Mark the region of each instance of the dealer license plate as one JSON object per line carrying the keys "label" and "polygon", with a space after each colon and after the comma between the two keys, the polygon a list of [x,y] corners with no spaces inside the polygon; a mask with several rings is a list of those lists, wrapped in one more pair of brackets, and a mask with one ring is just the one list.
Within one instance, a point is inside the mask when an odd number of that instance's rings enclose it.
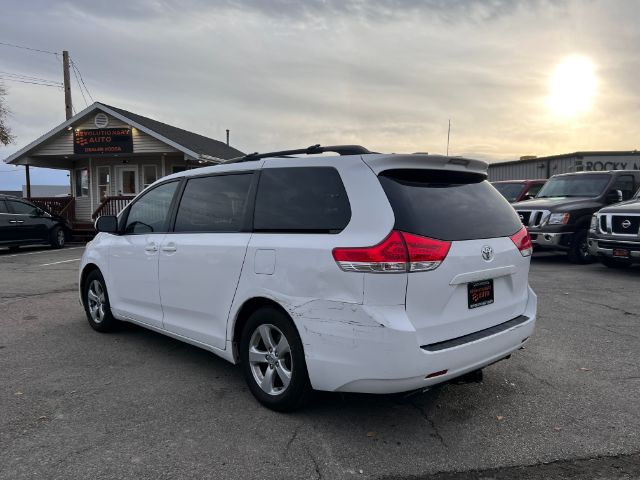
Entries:
{"label": "dealer license plate", "polygon": [[472,309],[487,305],[494,303],[494,296],[493,279],[474,282],[467,284],[468,290],[468,308]]}
{"label": "dealer license plate", "polygon": [[613,251],[612,253],[614,257],[625,258],[629,258],[629,250],[627,249],[613,249]]}

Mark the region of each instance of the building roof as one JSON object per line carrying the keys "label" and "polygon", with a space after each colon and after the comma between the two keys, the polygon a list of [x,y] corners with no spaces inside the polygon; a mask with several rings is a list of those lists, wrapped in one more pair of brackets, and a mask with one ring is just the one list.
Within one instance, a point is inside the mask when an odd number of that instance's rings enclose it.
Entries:
{"label": "building roof", "polygon": [[222,159],[229,159],[244,155],[244,153],[217,140],[195,133],[122,109],[104,104],[100,104],[145,127],[195,152],[217,158]]}
{"label": "building roof", "polygon": [[201,135],[131,112],[99,102],[95,102],[80,112],[5,159],[5,163],[17,164],[21,158],[27,155],[42,144],[82,119],[97,111],[102,111],[173,147],[196,160],[203,160],[217,162],[245,155],[244,153],[217,140]]}
{"label": "building roof", "polygon": [[549,160],[568,158],[580,158],[596,156],[619,156],[640,155],[640,151],[636,150],[630,151],[581,151],[570,153],[536,157],[519,160],[512,160],[501,162],[493,162],[489,164],[489,167],[513,164],[532,163]]}

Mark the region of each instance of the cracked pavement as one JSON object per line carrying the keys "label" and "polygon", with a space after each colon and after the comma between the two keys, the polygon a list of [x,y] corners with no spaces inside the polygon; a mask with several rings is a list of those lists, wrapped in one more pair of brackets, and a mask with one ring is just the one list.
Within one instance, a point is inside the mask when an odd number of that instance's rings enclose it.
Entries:
{"label": "cracked pavement", "polygon": [[206,351],[131,325],[114,334],[98,334],[89,328],[77,299],[76,286],[79,248],[63,250],[25,249],[26,254],[0,255],[0,478],[102,479],[113,478],[345,479],[352,478],[474,479],[485,478],[640,478],[640,294],[640,266],[618,272],[599,265],[574,266],[558,255],[535,255],[530,280],[539,297],[539,318],[536,333],[524,349],[485,370],[483,384],[446,385],[424,393],[382,396],[320,393],[306,409],[286,416],[259,407],[245,386],[240,370]]}

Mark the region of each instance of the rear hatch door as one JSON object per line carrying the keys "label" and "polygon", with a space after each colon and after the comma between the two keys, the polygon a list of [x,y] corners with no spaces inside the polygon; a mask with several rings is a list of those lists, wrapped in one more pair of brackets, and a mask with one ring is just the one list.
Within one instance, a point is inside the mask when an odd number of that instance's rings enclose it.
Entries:
{"label": "rear hatch door", "polygon": [[488,183],[483,173],[429,169],[407,168],[386,170],[379,173],[379,179],[395,213],[395,229],[413,234],[450,242],[451,246],[446,258],[435,270],[409,273],[406,296],[406,311],[417,332],[421,346],[469,334],[505,322],[523,313],[527,304],[529,257],[523,256],[510,237],[524,228],[514,210],[498,191]]}

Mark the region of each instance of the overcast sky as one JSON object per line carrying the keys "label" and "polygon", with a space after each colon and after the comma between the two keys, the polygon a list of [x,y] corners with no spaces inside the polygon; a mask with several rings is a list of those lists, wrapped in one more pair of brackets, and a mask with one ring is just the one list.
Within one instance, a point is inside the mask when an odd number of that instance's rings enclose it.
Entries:
{"label": "overcast sky", "polygon": [[[232,145],[246,152],[316,144],[357,143],[376,151],[445,153],[448,118],[452,121],[450,154],[480,157],[492,161],[581,150],[627,150],[639,147],[640,1],[486,0],[195,0],[176,2],[162,0],[112,1],[1,1],[0,41],[52,51],[69,50],[94,99],[222,140],[229,127]],[[56,88],[4,81],[12,114],[8,121],[17,137],[15,145],[0,148],[1,160],[64,120],[63,92]],[[593,77],[587,88],[587,99],[569,115],[560,114],[550,98],[550,83],[559,64],[577,56],[592,65]],[[61,63],[55,56],[0,46],[0,71],[61,80]],[[23,175],[0,163],[0,189],[21,187]],[[66,173],[33,170],[33,183],[66,183]],[[73,103],[78,111],[86,106],[73,78]],[[576,79],[568,75],[569,88]]]}

